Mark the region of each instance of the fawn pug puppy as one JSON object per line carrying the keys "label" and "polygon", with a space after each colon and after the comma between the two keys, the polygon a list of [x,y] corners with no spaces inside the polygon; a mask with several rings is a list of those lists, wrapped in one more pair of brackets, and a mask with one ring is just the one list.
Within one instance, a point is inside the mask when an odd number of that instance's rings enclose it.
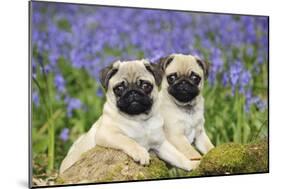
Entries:
{"label": "fawn pug puppy", "polygon": [[106,101],[104,105],[102,115],[86,134],[82,135],[72,146],[62,163],[60,169],[60,173],[62,173],[77,161],[78,161],[82,153],[92,148],[96,145],[113,148],[121,150],[138,162],[143,165],[149,164],[149,155],[148,150],[154,150],[159,157],[175,166],[186,170],[190,170],[196,167],[198,163],[188,159],[166,140],[163,128],[164,121],[160,113],[159,108],[158,88],[161,83],[162,76],[156,68],[157,66],[151,64],[145,60],[132,61],[122,62],[118,61],[107,67],[101,71],[100,78],[102,84],[106,91]]}
{"label": "fawn pug puppy", "polygon": [[197,149],[204,154],[214,147],[207,135],[204,128],[204,99],[201,94],[204,84],[204,79],[206,79],[208,74],[208,65],[203,61],[196,57],[190,55],[176,54],[160,59],[158,64],[164,75],[159,96],[160,100],[160,111],[164,119],[164,130],[168,141],[172,144],[189,159],[200,159],[201,155],[193,148],[192,143],[194,143]]}

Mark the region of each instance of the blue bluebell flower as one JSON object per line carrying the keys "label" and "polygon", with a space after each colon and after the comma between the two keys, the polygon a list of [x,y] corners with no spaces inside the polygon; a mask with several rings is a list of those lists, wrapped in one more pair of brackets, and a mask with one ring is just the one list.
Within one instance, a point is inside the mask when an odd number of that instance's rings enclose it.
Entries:
{"label": "blue bluebell flower", "polygon": [[227,72],[225,72],[224,74],[223,72],[222,79],[222,84],[225,88],[228,84],[229,82],[229,77]]}
{"label": "blue bluebell flower", "polygon": [[81,108],[82,107],[82,103],[79,99],[75,98],[66,97],[65,100],[65,102],[67,106],[67,115],[68,117],[72,117],[74,109],[75,110],[77,110]]}
{"label": "blue bluebell flower", "polygon": [[250,84],[251,78],[251,73],[247,70],[243,70],[241,74],[240,73],[240,77],[239,82],[240,80],[239,86],[240,84],[239,88],[239,92],[244,94],[245,92],[245,88]]}
{"label": "blue bluebell flower", "polygon": [[58,92],[60,93],[64,93],[66,89],[65,88],[65,81],[62,75],[58,73],[57,75],[56,73],[54,80],[55,86]]}
{"label": "blue bluebell flower", "polygon": [[63,128],[61,131],[60,135],[59,136],[60,139],[65,142],[69,139],[69,128]]}
{"label": "blue bluebell flower", "polygon": [[[66,59],[74,69],[84,69],[97,81],[100,69],[118,59],[124,60],[148,57],[152,61],[172,53],[180,53],[196,55],[211,62],[209,81],[211,85],[216,85],[218,79],[222,79],[220,83],[226,88],[231,88],[233,95],[237,90],[246,96],[247,90],[253,90],[249,87],[252,80],[252,74],[241,61],[245,55],[253,58],[255,62],[253,69],[256,73],[260,72],[262,66],[267,63],[268,53],[268,19],[264,17],[256,17],[210,14],[200,14],[159,10],[153,10],[122,8],[83,6],[67,4],[47,4],[43,2],[33,2],[32,27],[32,47],[37,50],[32,62],[32,71],[33,77],[40,76],[39,72],[50,73],[54,74],[54,81],[57,91],[56,97],[62,98],[61,92],[67,96],[66,83],[59,70],[57,62],[60,57]],[[66,100],[68,116],[72,116],[73,110],[82,105],[77,100]],[[248,105],[259,104],[262,108],[262,103],[253,103],[250,99]],[[97,96],[102,96],[101,91],[97,90]],[[47,55],[48,60],[43,59],[43,55]],[[62,21],[68,24],[61,25]]]}
{"label": "blue bluebell flower", "polygon": [[40,101],[39,97],[40,99],[38,92],[37,91],[33,91],[32,94],[32,101],[36,107],[39,107],[39,102],[40,104],[39,99]]}
{"label": "blue bluebell flower", "polygon": [[100,87],[98,87],[96,94],[98,97],[103,97],[104,96],[103,91],[104,90]]}
{"label": "blue bluebell flower", "polygon": [[235,87],[237,86],[239,80],[240,74],[241,73],[243,69],[241,61],[236,61],[235,63],[231,64],[229,72],[230,72],[230,81],[232,86]]}

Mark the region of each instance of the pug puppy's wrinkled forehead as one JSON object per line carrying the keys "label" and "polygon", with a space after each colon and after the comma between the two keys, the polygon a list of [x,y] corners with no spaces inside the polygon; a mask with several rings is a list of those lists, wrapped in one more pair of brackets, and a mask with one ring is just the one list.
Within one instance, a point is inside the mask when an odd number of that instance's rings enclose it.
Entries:
{"label": "pug puppy's wrinkled forehead", "polygon": [[175,55],[171,55],[172,60],[166,68],[165,71],[166,74],[178,72],[179,76],[183,75],[187,75],[191,74],[192,71],[195,72],[202,77],[204,76],[204,72],[202,68],[198,63],[198,59],[191,55],[186,55],[179,54]]}
{"label": "pug puppy's wrinkled forehead", "polygon": [[[141,79],[144,79],[156,84],[158,87],[161,83],[162,79],[162,75],[159,71],[159,70],[155,64],[151,64],[148,60],[144,59],[140,60],[126,61],[121,61],[119,60],[114,62],[100,71],[100,80],[103,87],[106,90],[113,87],[115,83],[122,81],[122,80],[128,82],[128,83],[132,83],[136,82]],[[110,85],[111,87],[108,86]]]}
{"label": "pug puppy's wrinkled forehead", "polygon": [[109,86],[112,86],[117,83],[121,81],[125,81],[127,83],[136,83],[140,80],[145,80],[150,82],[151,83],[155,83],[154,80],[154,78],[150,71],[147,69],[150,65],[150,64],[147,60],[143,59],[142,60],[126,61],[122,61],[124,62],[118,61],[113,64],[114,69],[115,68],[118,69],[117,73],[112,77],[110,81]]}
{"label": "pug puppy's wrinkled forehead", "polygon": [[191,71],[195,72],[205,79],[207,78],[208,74],[209,65],[204,61],[202,61],[199,57],[191,55],[177,54],[172,54],[168,56],[160,59],[160,64],[161,68],[165,75],[168,75],[169,73],[173,73],[177,72],[180,75],[187,75],[191,73]]}

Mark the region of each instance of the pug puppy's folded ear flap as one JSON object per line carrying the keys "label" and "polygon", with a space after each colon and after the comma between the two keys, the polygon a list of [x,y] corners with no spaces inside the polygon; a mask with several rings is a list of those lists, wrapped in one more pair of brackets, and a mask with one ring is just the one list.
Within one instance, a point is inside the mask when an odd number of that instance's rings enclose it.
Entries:
{"label": "pug puppy's folded ear flap", "polygon": [[199,66],[203,69],[204,75],[204,79],[207,79],[209,74],[209,68],[210,66],[208,62],[200,59],[199,57],[195,57],[196,60]]}
{"label": "pug puppy's folded ear flap", "polygon": [[100,82],[105,90],[107,90],[108,89],[109,81],[113,76],[117,73],[120,62],[121,61],[117,61],[113,63],[108,66],[104,67],[100,72],[99,76]]}
{"label": "pug puppy's folded ear flap", "polygon": [[145,62],[145,67],[153,76],[155,80],[156,85],[159,86],[161,85],[163,75],[163,71],[161,69],[158,64],[149,62],[147,62],[149,61]]}
{"label": "pug puppy's folded ear flap", "polygon": [[161,69],[164,74],[165,72],[165,71],[169,64],[173,61],[174,57],[173,55],[168,55],[170,56],[163,57],[158,60],[157,61],[156,63],[158,64],[160,69]]}

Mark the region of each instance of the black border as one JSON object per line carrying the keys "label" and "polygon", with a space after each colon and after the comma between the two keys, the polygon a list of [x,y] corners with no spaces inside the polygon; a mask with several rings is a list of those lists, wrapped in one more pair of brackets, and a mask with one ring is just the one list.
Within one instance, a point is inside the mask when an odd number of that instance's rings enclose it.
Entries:
{"label": "black border", "polygon": [[[28,188],[49,188],[58,187],[79,186],[92,185],[103,184],[126,183],[137,182],[156,181],[173,180],[178,179],[201,178],[216,177],[245,175],[262,174],[270,173],[270,152],[269,154],[270,148],[270,123],[270,97],[269,93],[270,83],[269,79],[270,71],[269,60],[270,52],[269,47],[270,49],[270,17],[267,15],[243,14],[234,13],[218,12],[197,11],[185,10],[181,10],[158,8],[136,7],[129,6],[111,5],[92,4],[86,3],[59,2],[61,1],[56,2],[48,1],[43,1],[37,0],[39,1],[30,0],[28,3],[28,64],[28,98],[28,157]],[[268,127],[268,171],[264,172],[237,173],[236,174],[224,175],[226,174],[218,175],[195,176],[185,177],[163,178],[159,178],[142,180],[120,181],[105,182],[87,183],[68,184],[62,185],[56,185],[36,186],[32,186],[32,175],[33,177],[32,168],[32,104],[31,106],[32,99],[31,92],[32,86],[31,69],[32,71],[31,64],[31,59],[32,53],[31,55],[32,33],[32,2],[37,2],[53,4],[66,4],[77,5],[92,6],[118,8],[129,8],[138,9],[157,10],[170,11],[183,12],[207,14],[232,15],[244,16],[265,17],[269,20],[267,25],[268,31],[268,36],[267,69],[268,74],[267,77],[267,86],[268,84],[267,93],[267,99],[268,109],[267,113],[268,121],[267,119]]]}
{"label": "black border", "polygon": [[29,188],[33,188],[32,183],[33,172],[32,163],[32,103],[32,92],[31,94],[32,86],[32,81],[31,74],[32,70],[31,66],[32,66],[31,60],[32,52],[31,48],[32,44],[32,3],[30,0],[28,3],[28,25],[29,23],[28,32],[28,73],[28,126],[29,124],[28,131],[28,174],[29,178],[28,180],[28,184]]}

